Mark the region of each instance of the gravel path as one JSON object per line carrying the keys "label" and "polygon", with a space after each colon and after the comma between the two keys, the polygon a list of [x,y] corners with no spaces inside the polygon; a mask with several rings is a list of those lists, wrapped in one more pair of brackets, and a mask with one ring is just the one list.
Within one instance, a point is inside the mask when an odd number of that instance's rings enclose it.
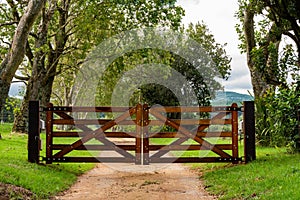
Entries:
{"label": "gravel path", "polygon": [[180,164],[154,164],[147,166],[143,166],[131,164],[99,164],[93,169],[80,177],[76,183],[67,191],[53,199],[62,200],[76,199],[80,200],[84,199],[89,200],[111,200],[109,199],[118,200],[168,200],[183,199],[212,200],[217,198],[210,195],[202,188],[204,188],[203,184],[196,174],[187,167]]}

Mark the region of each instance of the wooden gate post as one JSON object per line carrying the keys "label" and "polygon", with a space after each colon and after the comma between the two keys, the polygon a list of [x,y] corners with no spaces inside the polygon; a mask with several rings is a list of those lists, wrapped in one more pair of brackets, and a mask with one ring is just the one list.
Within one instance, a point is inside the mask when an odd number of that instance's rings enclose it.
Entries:
{"label": "wooden gate post", "polygon": [[29,101],[29,111],[28,130],[28,161],[32,163],[39,163],[40,151],[40,120],[39,105],[39,101]]}
{"label": "wooden gate post", "polygon": [[254,101],[244,101],[243,103],[244,107],[243,118],[243,122],[244,142],[244,149],[245,163],[249,163],[248,162],[256,159],[255,139],[255,112]]}

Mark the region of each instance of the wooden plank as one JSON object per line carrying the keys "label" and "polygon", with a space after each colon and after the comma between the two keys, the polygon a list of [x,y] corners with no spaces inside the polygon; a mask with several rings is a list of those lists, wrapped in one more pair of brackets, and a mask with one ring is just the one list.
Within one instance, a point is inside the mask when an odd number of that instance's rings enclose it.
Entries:
{"label": "wooden plank", "polygon": [[[234,109],[232,112],[232,157],[234,158],[238,158],[238,111]],[[236,103],[233,103],[232,106],[232,108],[236,108],[238,107]],[[239,162],[235,160],[231,163],[236,164]]]}
{"label": "wooden plank", "polygon": [[91,133],[89,132],[77,132],[69,131],[71,132],[63,131],[53,131],[53,132],[52,136],[55,137],[83,137],[89,134]]}
{"label": "wooden plank", "polygon": [[[183,125],[218,125],[222,125],[231,124],[231,119],[169,119],[178,124]],[[157,120],[149,120],[150,125],[153,126],[157,126],[166,125],[166,123],[165,121]]]}
{"label": "wooden plank", "polygon": [[143,122],[142,126],[143,126],[142,132],[143,142],[143,165],[149,165],[149,109],[147,104],[144,104],[143,107]]}
{"label": "wooden plank", "polygon": [[[51,111],[47,111],[46,114],[46,157],[48,158],[52,158],[53,150],[52,152],[53,138],[52,139],[53,126],[52,122],[53,116],[53,112]],[[47,108],[52,108],[53,106],[53,104],[52,103],[48,103]],[[47,163],[45,164],[50,164],[52,163],[51,160],[49,160],[45,162]]]}
{"label": "wooden plank", "polygon": [[[116,147],[120,148],[127,151],[134,151],[136,147],[136,145],[113,145],[115,146],[109,145],[110,146],[104,145],[97,145],[93,144],[95,145],[88,145],[80,146],[76,148],[72,149],[75,150],[99,150],[103,151],[110,150],[115,150]],[[56,144],[54,145],[53,146],[53,150],[61,150],[71,145],[65,144]]]}
{"label": "wooden plank", "polygon": [[[156,133],[149,133],[149,138],[186,138],[186,136],[177,132],[160,132]],[[232,137],[232,133],[230,132],[198,132],[197,135],[199,137]]]}
{"label": "wooden plank", "polygon": [[228,112],[228,106],[219,106],[211,107],[213,106],[202,107],[198,107],[182,106],[178,107],[174,106],[167,106],[163,107],[151,107],[153,108],[150,108],[156,112],[158,112],[172,113],[176,112],[180,113],[189,112],[224,112]]}
{"label": "wooden plank", "polygon": [[173,157],[167,157],[165,158],[150,158],[150,162],[153,163],[209,163],[226,162],[233,162],[235,159],[237,162],[241,159],[228,158],[212,157],[179,157],[181,158]]}
{"label": "wooden plank", "polygon": [[[113,120],[114,119],[54,119],[53,122],[53,124],[60,125],[103,125]],[[117,124],[121,125],[135,125],[135,120],[125,120]]]}
{"label": "wooden plank", "polygon": [[[171,151],[179,151],[196,150],[211,150],[199,145],[150,145],[149,147],[150,151],[158,151],[162,150],[162,151],[166,150]],[[223,150],[232,150],[232,145],[230,144],[217,144],[216,147]],[[155,155],[154,157],[156,157]]]}
{"label": "wooden plank", "polygon": [[113,138],[133,138],[137,137],[136,132],[106,132],[104,133],[106,137]]}
{"label": "wooden plank", "polygon": [[[54,131],[52,135],[54,137],[84,137],[89,134],[93,134],[93,132],[92,131],[84,132],[77,132],[69,131],[71,132],[63,131]],[[135,138],[135,134],[137,133],[131,132],[104,132],[104,134],[106,137],[113,138]]]}
{"label": "wooden plank", "polygon": [[125,112],[131,109],[133,107],[105,107],[107,106],[99,107],[90,107],[70,106],[72,107],[64,106],[54,106],[50,108],[46,108],[45,111],[46,111],[50,110],[56,112],[54,113],[65,112],[105,112],[103,113],[110,112],[108,113],[115,112]]}
{"label": "wooden plank", "polygon": [[[84,163],[97,163],[101,162],[106,163],[131,163],[135,161],[133,160],[128,158],[114,157],[63,157],[61,158],[44,158],[44,160],[52,163],[61,162],[68,162],[73,163],[71,162]],[[203,158],[196,157],[184,158],[186,157],[180,158],[172,157],[170,158],[154,158],[150,159],[151,164],[152,163],[210,163],[215,162],[213,163],[222,162],[232,162],[233,158],[229,158],[209,157],[201,157]]]}
{"label": "wooden plank", "polygon": [[97,163],[101,162],[106,163],[133,163],[134,161],[135,160],[131,158],[117,157],[54,157],[52,158],[45,158],[44,160],[52,163],[53,162],[70,162],[87,163]]}
{"label": "wooden plank", "polygon": [[141,104],[138,104],[136,107],[136,131],[135,148],[135,164],[139,164],[138,165],[142,164],[142,157],[141,159],[142,153],[142,134],[141,136],[142,130],[142,116],[143,109]]}

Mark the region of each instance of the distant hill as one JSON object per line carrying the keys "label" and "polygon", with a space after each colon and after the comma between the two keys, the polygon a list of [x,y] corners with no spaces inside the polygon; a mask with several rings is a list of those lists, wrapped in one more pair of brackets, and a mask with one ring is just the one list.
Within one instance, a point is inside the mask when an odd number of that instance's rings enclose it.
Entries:
{"label": "distant hill", "polygon": [[243,104],[241,103],[244,101],[253,101],[253,97],[249,95],[245,94],[241,94],[236,92],[226,91],[218,91],[216,95],[216,98],[211,101],[212,105],[215,106],[223,106],[227,105],[228,106],[232,104],[233,103],[237,103],[239,106]]}

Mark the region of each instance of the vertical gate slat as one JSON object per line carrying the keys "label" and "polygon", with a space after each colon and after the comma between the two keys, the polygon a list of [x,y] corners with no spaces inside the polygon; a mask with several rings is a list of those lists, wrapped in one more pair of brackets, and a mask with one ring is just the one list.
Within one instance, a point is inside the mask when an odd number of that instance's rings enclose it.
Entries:
{"label": "vertical gate slat", "polygon": [[149,135],[148,131],[149,119],[149,111],[148,106],[149,105],[145,104],[143,106],[143,124],[142,122],[143,128],[143,165],[149,165]]}
{"label": "vertical gate slat", "polygon": [[47,161],[46,159],[46,164],[52,164],[52,156],[53,152],[52,148],[53,144],[53,136],[52,138],[53,126],[52,122],[53,120],[53,105],[52,103],[48,103],[47,108],[49,109],[46,112],[46,146],[46,155]]}
{"label": "vertical gate slat", "polygon": [[136,107],[136,133],[135,140],[136,138],[135,157],[135,164],[141,164],[141,160],[142,148],[141,149],[142,141],[141,135],[142,129],[142,105],[140,104],[139,103]]}
{"label": "vertical gate slat", "polygon": [[239,163],[238,162],[238,107],[236,103],[233,103],[231,107],[234,109],[231,111],[232,115],[232,155],[233,159],[232,163],[235,164]]}

